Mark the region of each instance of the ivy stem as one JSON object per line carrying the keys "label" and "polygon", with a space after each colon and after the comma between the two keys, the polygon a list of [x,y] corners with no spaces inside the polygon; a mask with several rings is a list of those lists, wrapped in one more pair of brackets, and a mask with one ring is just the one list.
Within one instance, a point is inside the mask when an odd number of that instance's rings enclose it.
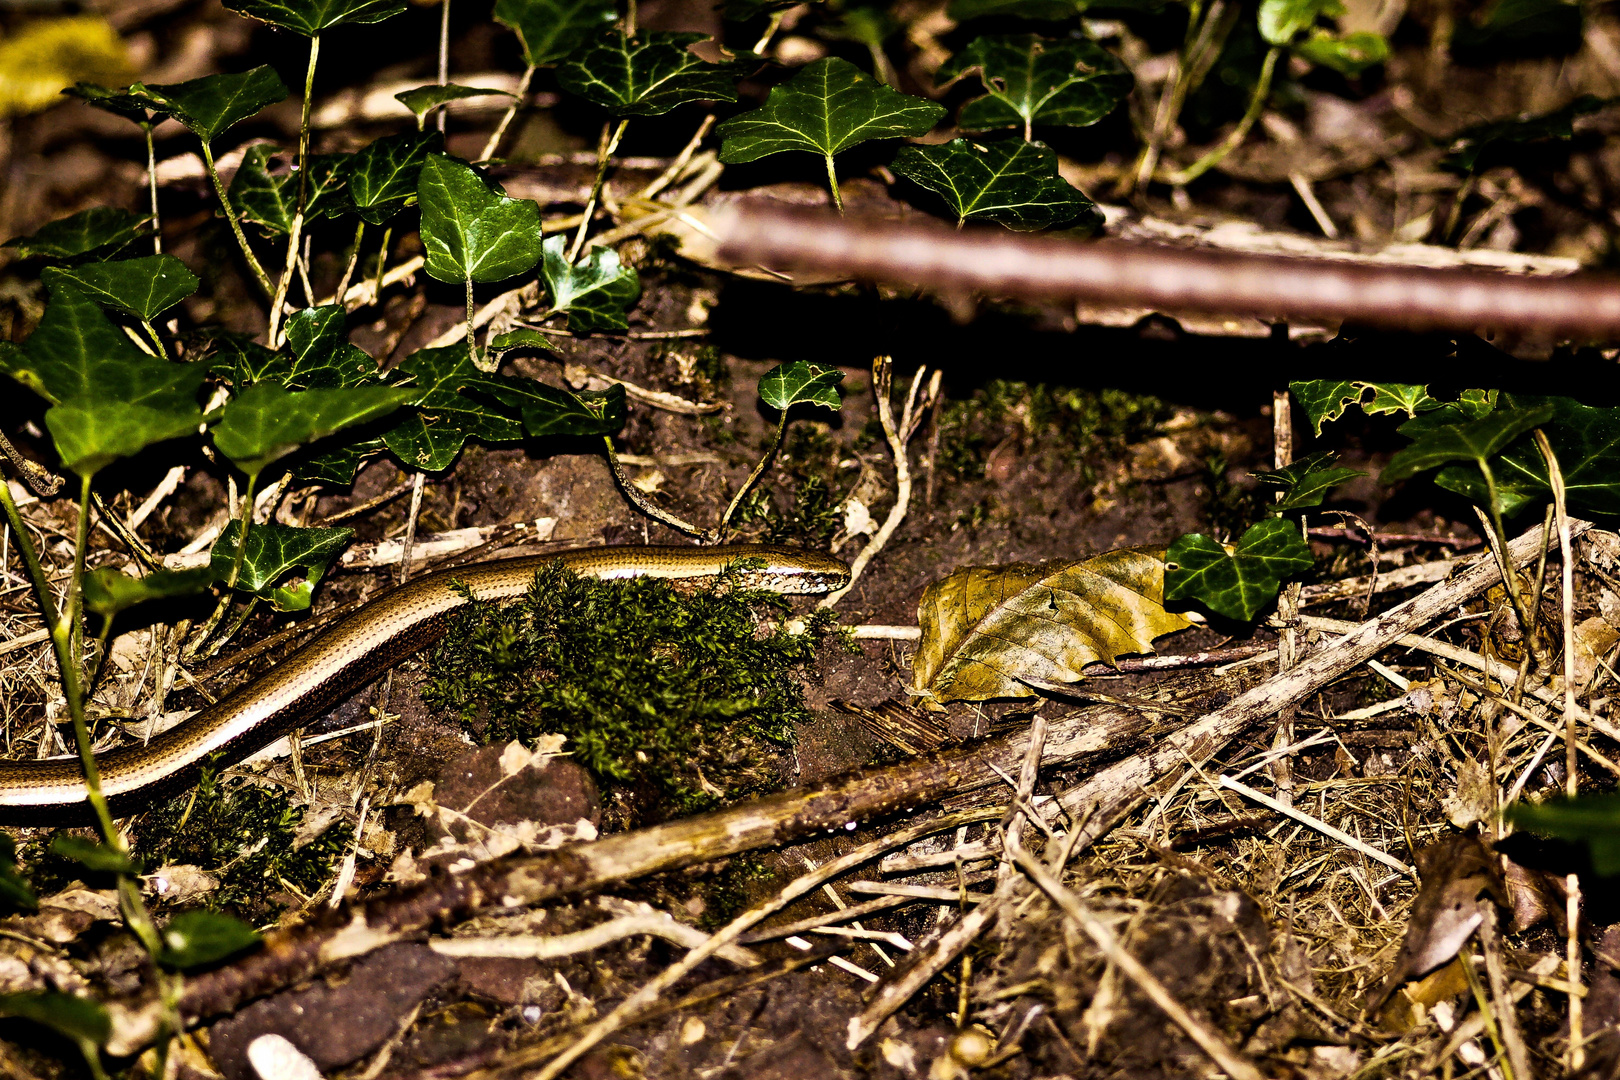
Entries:
{"label": "ivy stem", "polygon": [[[585,205],[580,226],[567,256],[568,262],[572,263],[578,257],[588,235],[595,207],[603,189],[609,163],[621,140],[630,120],[626,118],[620,120],[615,128],[605,123],[599,146],[597,168],[591,191]],[[635,11],[632,3],[631,12]]]}
{"label": "ivy stem", "polygon": [[85,715],[82,679],[76,646],[83,640],[79,626],[82,613],[82,583],[87,550],[90,509],[91,475],[84,475],[81,479],[73,565],[64,615],[50,629],[67,707],[73,724],[78,751],[84,773],[90,801],[107,846],[122,854],[127,852],[114,825],[101,785]]}
{"label": "ivy stem", "polygon": [[[451,15],[451,0],[441,0],[441,22],[438,49],[437,84],[444,87],[448,82],[450,25]],[[447,108],[441,108],[436,118],[437,128],[441,134],[445,131],[447,119]]]}
{"label": "ivy stem", "polygon": [[292,279],[298,269],[298,259],[308,197],[308,150],[310,138],[310,120],[314,79],[320,48],[320,34],[311,35],[301,111],[298,156],[298,195],[297,208],[288,238],[287,256],[272,299],[267,338],[268,345],[273,349],[281,345],[282,314]]}
{"label": "ivy stem", "polygon": [[837,211],[842,215],[844,210],[836,174],[833,154],[824,154],[826,171],[832,198]]}
{"label": "ivy stem", "polygon": [[627,0],[626,7],[626,13],[623,20],[624,34],[627,38],[635,36],[637,28],[637,0]]}
{"label": "ivy stem", "polygon": [[373,303],[379,302],[384,279],[384,273],[391,243],[392,225],[385,227],[382,243],[377,258],[371,301]]}
{"label": "ivy stem", "polygon": [[1274,71],[1282,48],[1274,46],[1267,52],[1246,112],[1226,139],[1185,169],[1159,178],[1174,186],[1184,186],[1192,182],[1219,163],[1244,141],[1263,110],[1269,97]]}
{"label": "ivy stem", "polygon": [[475,368],[479,368],[475,336],[474,317],[475,313],[474,284],[470,275],[465,278],[466,336],[469,359]]}
{"label": "ivy stem", "polygon": [[1540,638],[1515,570],[1507,562],[1506,550],[1507,540],[1505,532],[1499,491],[1494,473],[1486,459],[1480,458],[1476,463],[1481,471],[1487,487],[1491,546],[1496,555],[1503,578],[1503,583],[1521,627],[1527,649],[1540,667],[1544,659]]}
{"label": "ivy stem", "polygon": [[353,245],[353,249],[342,277],[333,295],[339,305],[344,304],[347,291],[358,264],[365,230],[366,222],[362,218],[357,225]]}
{"label": "ivy stem", "polygon": [[162,254],[161,225],[158,198],[158,189],[155,174],[155,149],[152,122],[141,125],[144,131],[147,154],[147,177],[152,215],[153,237],[153,246],[154,254]]}
{"label": "ivy stem", "polygon": [[513,101],[501,118],[496,128],[486,142],[479,155],[479,160],[486,161],[493,157],[513,120],[525,102],[532,78],[537,69],[536,65],[528,64],[525,69],[516,89]]}
{"label": "ivy stem", "polygon": [[201,146],[205,165],[227,221],[256,281],[267,298],[272,297],[275,291],[264,268],[250,247],[231,205],[220,177],[210,144],[207,139],[201,139]]}
{"label": "ivy stem", "polygon": [[748,493],[758,481],[779,451],[784,441],[790,407],[781,410],[774,437],[771,445],[737,491],[724,513],[715,531],[716,542],[723,541],[733,516]]}
{"label": "ivy stem", "polygon": [[694,537],[702,537],[706,535],[704,530],[655,505],[638,489],[631,484],[618,458],[611,436],[603,435],[611,472],[627,499],[645,514],[670,527]]}
{"label": "ivy stem", "polygon": [[784,8],[773,13],[762,35],[750,50],[757,54],[763,53],[772,41],[778,30],[788,9]]}
{"label": "ivy stem", "polygon": [[155,328],[149,320],[141,318],[140,323],[156,350],[155,355],[161,358],[167,359],[168,355],[165,347]]}

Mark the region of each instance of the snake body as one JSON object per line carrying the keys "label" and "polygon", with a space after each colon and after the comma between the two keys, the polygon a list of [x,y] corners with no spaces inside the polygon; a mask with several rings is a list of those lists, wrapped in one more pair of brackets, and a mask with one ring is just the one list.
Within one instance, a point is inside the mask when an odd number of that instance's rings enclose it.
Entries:
{"label": "snake body", "polygon": [[[380,596],[307,643],[263,675],[145,744],[98,755],[101,786],[115,813],[124,813],[192,784],[206,761],[221,767],[234,763],[326,712],[408,656],[445,635],[451,614],[471,597],[488,602],[515,599],[528,591],[537,571],[558,561],[577,574],[606,580],[639,577],[706,580],[716,578],[730,563],[749,560],[738,572],[740,585],[788,593],[817,593],[839,588],[849,580],[848,567],[828,555],[772,545],[736,545],[719,547],[595,547],[488,562],[424,575]],[[69,824],[89,818],[88,794],[77,757],[31,761],[0,761],[0,824]]]}

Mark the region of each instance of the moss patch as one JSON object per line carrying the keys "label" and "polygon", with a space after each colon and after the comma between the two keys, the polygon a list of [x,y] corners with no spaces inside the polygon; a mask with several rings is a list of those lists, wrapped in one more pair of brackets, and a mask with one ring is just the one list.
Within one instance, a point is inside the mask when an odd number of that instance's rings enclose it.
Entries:
{"label": "moss patch", "polygon": [[609,583],[579,577],[557,565],[541,571],[525,599],[505,606],[475,603],[463,611],[438,653],[423,697],[431,705],[453,711],[487,740],[563,734],[576,760],[592,770],[604,787],[630,797],[632,818],[644,821],[691,812],[771,786],[770,751],[790,743],[795,724],[809,719],[793,669],[812,658],[818,635],[758,634],[758,612],[780,618],[789,608],[778,594],[736,589],[724,581],[718,589],[682,596],[666,582],[648,579]]}
{"label": "moss patch", "polygon": [[951,400],[943,407],[940,420],[941,467],[949,473],[967,479],[983,478],[988,453],[1010,437],[1024,439],[1033,447],[1058,449],[1062,465],[1085,467],[1152,433],[1172,412],[1160,398],[1111,389],[1093,390],[993,379],[967,399]]}

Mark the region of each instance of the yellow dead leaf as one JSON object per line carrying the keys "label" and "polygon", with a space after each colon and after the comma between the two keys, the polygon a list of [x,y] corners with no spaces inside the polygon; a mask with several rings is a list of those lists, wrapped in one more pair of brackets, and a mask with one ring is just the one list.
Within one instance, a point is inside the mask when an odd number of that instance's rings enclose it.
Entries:
{"label": "yellow dead leaf", "polygon": [[61,91],[79,81],[119,87],[134,78],[124,43],[110,24],[96,15],[43,18],[24,23],[0,40],[0,115],[35,112],[61,100]]}
{"label": "yellow dead leaf", "polygon": [[931,703],[1035,696],[1031,684],[1068,684],[1082,679],[1082,667],[1097,660],[1113,664],[1119,655],[1151,652],[1154,638],[1190,626],[1188,619],[1163,609],[1163,548],[1116,550],[1082,561],[965,568],[928,587],[918,607],[922,636],[914,661],[914,692]]}

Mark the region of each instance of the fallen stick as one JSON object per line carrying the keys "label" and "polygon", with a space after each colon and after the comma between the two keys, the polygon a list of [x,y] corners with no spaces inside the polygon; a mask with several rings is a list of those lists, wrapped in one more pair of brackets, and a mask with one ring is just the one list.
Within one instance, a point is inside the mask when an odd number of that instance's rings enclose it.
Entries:
{"label": "fallen stick", "polygon": [[1428,267],[1184,248],[1113,240],[1081,241],[1017,235],[995,226],[954,230],[946,226],[850,220],[825,212],[724,205],[709,216],[720,259],[729,264],[829,274],[959,295],[976,293],[1038,301],[1077,301],[1161,310],[1250,315],[1269,321],[1312,319],[1409,329],[1508,330],[1603,341],[1620,339],[1620,291],[1612,275],[1583,273],[1567,277],[1537,277],[1488,270]]}

